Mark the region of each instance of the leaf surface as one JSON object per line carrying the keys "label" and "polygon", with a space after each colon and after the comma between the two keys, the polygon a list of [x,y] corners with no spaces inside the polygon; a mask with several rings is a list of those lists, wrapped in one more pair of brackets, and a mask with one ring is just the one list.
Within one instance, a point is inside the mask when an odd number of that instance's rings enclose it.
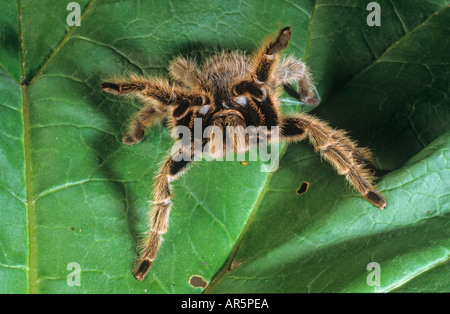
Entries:
{"label": "leaf surface", "polygon": [[[430,1],[410,6],[404,1],[379,1],[382,9],[382,27],[367,27],[367,9],[357,1],[159,1],[80,1],[82,26],[68,26],[66,2],[1,0],[0,26],[0,134],[0,293],[201,293],[203,289],[189,285],[190,276],[198,275],[211,284],[207,292],[419,291],[448,291],[450,284],[446,272],[449,244],[449,90],[449,10],[447,1]],[[98,84],[113,75],[125,75],[130,72],[166,76],[168,61],[181,54],[203,59],[212,52],[224,49],[254,50],[266,35],[285,25],[292,25],[293,35],[287,53],[304,58],[311,67],[323,103],[313,112],[336,127],[344,128],[363,145],[373,148],[380,168],[394,170],[378,181],[389,203],[383,212],[361,199],[328,164],[322,162],[307,143],[281,145],[280,167],[273,173],[261,172],[262,162],[200,162],[174,184],[174,204],[165,241],[145,282],[137,282],[131,274],[137,243],[146,226],[153,178],[172,143],[166,126],[160,125],[148,131],[143,143],[129,147],[120,142],[130,116],[141,107],[138,101],[104,95]],[[367,263],[379,262],[382,272],[381,287],[367,286]],[[285,93],[283,100],[283,111],[310,110]],[[71,262],[80,265],[80,287],[70,284]],[[302,182],[310,183],[306,194],[295,194]]]}

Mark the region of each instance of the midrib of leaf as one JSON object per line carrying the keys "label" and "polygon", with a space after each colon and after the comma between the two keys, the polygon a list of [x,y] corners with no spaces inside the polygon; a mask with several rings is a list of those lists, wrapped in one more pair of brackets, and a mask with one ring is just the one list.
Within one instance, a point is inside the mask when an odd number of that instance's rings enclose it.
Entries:
{"label": "midrib of leaf", "polygon": [[34,203],[32,199],[31,160],[31,150],[29,129],[29,115],[28,88],[24,83],[25,73],[23,41],[23,35],[21,9],[21,0],[18,1],[19,29],[19,55],[21,74],[21,79],[20,84],[22,95],[23,127],[25,171],[26,209],[27,220],[28,254],[28,267],[26,267],[28,274],[28,293],[37,293],[36,276],[35,243],[35,233],[34,227],[35,223],[34,216]]}
{"label": "midrib of leaf", "polygon": [[37,293],[37,268],[35,252],[36,248],[35,221],[35,203],[32,196],[32,178],[31,151],[29,119],[29,104],[27,91],[28,87],[24,85],[21,85],[22,96],[23,100],[23,121],[24,137],[25,171],[26,206],[27,212],[28,249],[28,275],[29,293]]}
{"label": "midrib of leaf", "polygon": [[[34,294],[38,294],[38,278],[36,252],[36,233],[35,227],[36,223],[35,216],[35,201],[32,192],[32,173],[30,125],[30,105],[28,97],[28,91],[29,87],[40,75],[53,58],[60,50],[66,42],[77,26],[74,26],[70,29],[52,52],[50,56],[32,79],[27,83],[25,68],[25,64],[23,40],[23,29],[22,20],[21,1],[18,0],[19,30],[19,55],[21,75],[21,79],[19,83],[21,88],[22,96],[23,127],[25,171],[25,180],[27,220],[28,256],[28,267],[26,267],[28,274],[28,292]],[[85,16],[93,4],[94,0],[90,0],[80,16],[80,21]]]}

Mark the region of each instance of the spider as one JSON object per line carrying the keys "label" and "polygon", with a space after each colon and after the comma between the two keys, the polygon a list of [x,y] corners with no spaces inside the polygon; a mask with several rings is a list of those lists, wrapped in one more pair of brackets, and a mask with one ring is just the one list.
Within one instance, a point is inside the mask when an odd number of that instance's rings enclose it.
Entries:
{"label": "spider", "polygon": [[[372,155],[368,149],[359,147],[347,136],[345,131],[333,129],[328,124],[309,114],[299,113],[288,116],[281,114],[279,100],[281,86],[295,82],[298,84],[298,94],[304,103],[314,105],[318,103],[309,69],[302,61],[291,57],[279,59],[280,52],[286,48],[291,36],[291,27],[284,27],[274,36],[268,37],[251,57],[239,51],[230,51],[214,54],[199,67],[194,60],[180,56],[172,61],[169,68],[172,84],[167,79],[137,76],[132,74],[126,79],[113,79],[109,82],[102,83],[101,87],[105,92],[117,95],[130,95],[139,97],[144,104],[131,120],[128,133],[121,139],[124,144],[131,145],[142,140],[146,129],[169,115],[169,125],[171,129],[182,126],[190,131],[190,142],[194,142],[194,121],[200,119],[204,128],[211,126],[224,130],[229,127],[267,127],[268,140],[274,137],[273,128],[278,127],[279,140],[289,142],[297,142],[307,138],[315,150],[337,170],[360,194],[377,207],[385,209],[386,203],[381,193],[375,190],[373,181],[376,169],[373,165]],[[140,281],[144,279],[157,254],[162,241],[162,235],[167,232],[169,215],[171,208],[171,182],[183,173],[192,162],[189,158],[175,159],[172,153],[162,164],[156,177],[153,192],[153,207],[149,216],[149,231],[142,243],[140,253],[133,273],[135,278]],[[232,147],[221,144],[219,135],[208,139],[202,139],[202,148],[212,142],[217,145],[210,145],[209,151],[212,155],[219,156],[230,150],[237,152],[246,152],[250,146],[248,137],[244,135],[243,140],[234,140]],[[191,158],[196,153],[191,149],[186,152]]]}

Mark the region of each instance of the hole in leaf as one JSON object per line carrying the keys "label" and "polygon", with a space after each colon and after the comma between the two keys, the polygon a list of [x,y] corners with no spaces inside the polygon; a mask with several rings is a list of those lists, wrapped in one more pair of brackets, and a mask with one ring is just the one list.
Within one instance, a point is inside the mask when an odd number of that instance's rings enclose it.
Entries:
{"label": "hole in leaf", "polygon": [[309,183],[307,182],[303,182],[299,189],[297,190],[297,194],[300,195],[301,195],[307,192],[309,185]]}
{"label": "hole in leaf", "polygon": [[208,286],[208,282],[205,281],[201,276],[195,275],[191,277],[189,281],[190,285],[194,287],[198,287],[203,289],[207,287]]}

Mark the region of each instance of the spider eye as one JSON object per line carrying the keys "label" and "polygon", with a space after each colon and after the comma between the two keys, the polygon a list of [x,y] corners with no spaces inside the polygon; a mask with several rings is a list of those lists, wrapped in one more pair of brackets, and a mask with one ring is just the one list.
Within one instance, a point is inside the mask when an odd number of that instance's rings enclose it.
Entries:
{"label": "spider eye", "polygon": [[245,107],[247,104],[247,98],[245,96],[241,95],[241,96],[236,97],[235,96],[234,101],[240,105]]}

